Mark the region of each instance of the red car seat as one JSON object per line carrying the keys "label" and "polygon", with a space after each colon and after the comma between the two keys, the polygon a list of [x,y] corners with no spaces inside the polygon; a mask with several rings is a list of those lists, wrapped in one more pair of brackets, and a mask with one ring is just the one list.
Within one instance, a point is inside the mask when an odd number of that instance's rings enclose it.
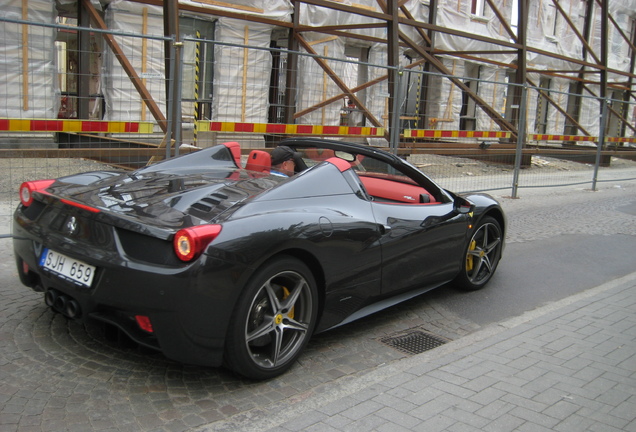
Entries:
{"label": "red car seat", "polygon": [[241,153],[240,144],[237,142],[225,142],[227,143],[223,143],[230,151],[234,160],[236,164],[240,169],[241,165]]}
{"label": "red car seat", "polygon": [[265,151],[261,150],[252,150],[249,155],[245,167],[246,171],[247,170],[265,173],[269,173],[271,168],[271,157],[269,153]]}

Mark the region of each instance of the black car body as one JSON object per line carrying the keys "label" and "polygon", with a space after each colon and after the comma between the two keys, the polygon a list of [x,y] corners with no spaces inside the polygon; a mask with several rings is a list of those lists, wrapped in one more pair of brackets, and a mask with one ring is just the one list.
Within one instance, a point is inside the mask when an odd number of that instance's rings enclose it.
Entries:
{"label": "black car body", "polygon": [[451,281],[469,289],[478,289],[491,279],[504,249],[505,217],[499,204],[487,195],[475,194],[461,198],[441,188],[413,166],[397,156],[372,147],[310,138],[285,140],[283,144],[297,151],[296,175],[287,178],[270,174],[266,161],[263,169],[243,169],[238,144],[230,142],[132,171],[101,171],[73,175],[52,181],[26,182],[21,189],[22,201],[14,215],[14,251],[22,283],[44,294],[48,306],[74,319],[97,319],[117,326],[139,343],[160,350],[169,358],[188,363],[213,366],[224,364],[246,376],[261,379],[278,375],[290,367],[314,332],[330,329]]}

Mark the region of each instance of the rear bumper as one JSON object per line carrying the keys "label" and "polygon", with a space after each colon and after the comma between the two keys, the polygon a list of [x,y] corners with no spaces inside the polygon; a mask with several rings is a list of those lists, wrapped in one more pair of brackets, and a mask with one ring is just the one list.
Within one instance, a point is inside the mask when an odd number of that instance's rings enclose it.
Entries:
{"label": "rear bumper", "polygon": [[[184,363],[208,366],[219,366],[222,362],[226,330],[238,295],[236,275],[246,274],[245,268],[214,258],[203,256],[192,264],[178,267],[159,266],[129,261],[123,265],[97,259],[93,256],[75,256],[98,268],[92,287],[83,287],[58,277],[41,268],[38,263],[42,248],[22,227],[15,225],[13,243],[17,267],[22,283],[37,291],[64,297],[65,301],[77,302],[80,311],[71,318],[84,321],[94,319],[116,326],[141,345],[159,350],[168,358]],[[144,331],[134,318],[138,315],[148,317],[152,325],[152,332]],[[60,245],[45,245],[59,250]]]}

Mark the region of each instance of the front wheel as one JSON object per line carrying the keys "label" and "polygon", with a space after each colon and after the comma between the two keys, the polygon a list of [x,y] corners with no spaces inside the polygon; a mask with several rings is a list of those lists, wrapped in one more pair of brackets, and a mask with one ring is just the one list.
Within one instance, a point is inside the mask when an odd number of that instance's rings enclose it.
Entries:
{"label": "front wheel", "polygon": [[466,249],[462,270],[455,280],[456,285],[467,290],[476,290],[482,288],[492,277],[497,267],[501,257],[503,241],[501,227],[498,221],[491,217],[487,216],[482,219],[475,229]]}
{"label": "front wheel", "polygon": [[288,370],[304,349],[314,329],[317,317],[318,305],[316,283],[310,270],[300,261],[290,257],[283,257],[267,263],[252,277],[238,303],[230,323],[226,344],[226,365],[243,376],[254,379],[267,379],[275,377]]}

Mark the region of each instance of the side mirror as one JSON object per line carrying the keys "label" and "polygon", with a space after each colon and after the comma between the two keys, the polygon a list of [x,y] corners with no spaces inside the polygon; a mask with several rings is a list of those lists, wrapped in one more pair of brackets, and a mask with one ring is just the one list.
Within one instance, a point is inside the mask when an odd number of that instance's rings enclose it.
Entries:
{"label": "side mirror", "polygon": [[455,196],[454,203],[454,209],[457,213],[462,214],[468,214],[473,212],[475,207],[473,203],[468,200],[461,197]]}

